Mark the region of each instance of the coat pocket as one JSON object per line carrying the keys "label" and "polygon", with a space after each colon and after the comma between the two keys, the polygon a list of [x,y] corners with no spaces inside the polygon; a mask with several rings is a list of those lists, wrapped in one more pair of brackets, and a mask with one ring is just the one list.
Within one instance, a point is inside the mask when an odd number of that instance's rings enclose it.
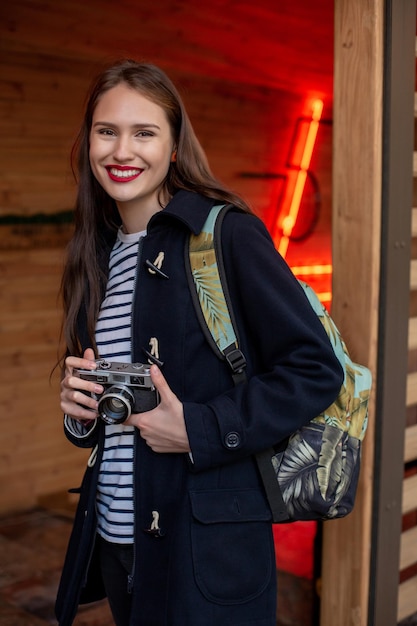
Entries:
{"label": "coat pocket", "polygon": [[192,513],[191,530],[193,563],[196,582],[203,595],[212,602],[227,605],[244,603],[259,596],[268,586],[275,560],[271,526],[271,513],[261,492],[255,489],[235,489],[219,490],[190,491]]}

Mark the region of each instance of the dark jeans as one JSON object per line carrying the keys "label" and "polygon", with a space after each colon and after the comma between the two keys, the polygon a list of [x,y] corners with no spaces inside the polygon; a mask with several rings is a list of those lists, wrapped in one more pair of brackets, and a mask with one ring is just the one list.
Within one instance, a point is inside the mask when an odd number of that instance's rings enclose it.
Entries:
{"label": "dark jeans", "polygon": [[100,561],[102,576],[110,607],[116,626],[129,626],[131,610],[132,594],[128,592],[128,576],[131,574],[133,566],[133,544],[128,545],[109,543],[99,536],[96,537],[100,547]]}

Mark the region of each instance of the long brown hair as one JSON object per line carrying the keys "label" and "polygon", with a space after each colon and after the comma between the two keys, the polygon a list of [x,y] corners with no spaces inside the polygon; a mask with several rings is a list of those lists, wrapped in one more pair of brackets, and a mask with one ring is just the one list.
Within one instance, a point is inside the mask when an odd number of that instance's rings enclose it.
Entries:
{"label": "long brown hair", "polygon": [[163,108],[169,122],[177,151],[175,162],[171,163],[163,188],[171,196],[181,189],[196,192],[214,199],[234,204],[246,211],[250,211],[249,207],[241,198],[225,188],[211,173],[206,156],[195,134],[181,98],[176,88],[164,72],[154,65],[124,59],[102,72],[93,83],[87,97],[84,119],[72,152],[73,167],[78,183],[78,190],[75,208],[75,232],[68,249],[61,287],[64,308],[63,335],[69,355],[82,356],[82,343],[77,331],[80,314],[84,317],[91,346],[96,350],[95,337],[95,326],[107,278],[106,273],[107,263],[102,263],[114,240],[121,221],[115,202],[102,188],[93,175],[89,160],[89,139],[94,111],[101,96],[110,89],[122,83],[135,90]]}

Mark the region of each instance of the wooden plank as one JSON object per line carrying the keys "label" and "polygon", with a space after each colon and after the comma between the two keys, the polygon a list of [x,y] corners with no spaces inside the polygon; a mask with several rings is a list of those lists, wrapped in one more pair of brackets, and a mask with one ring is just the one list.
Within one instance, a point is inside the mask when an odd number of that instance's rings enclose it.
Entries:
{"label": "wooden plank", "polygon": [[406,531],[402,532],[401,537],[400,560],[400,571],[401,571],[414,564],[417,563],[417,526],[415,526]]}
{"label": "wooden plank", "polygon": [[406,428],[404,445],[404,462],[406,463],[417,459],[417,425],[413,425]]}
{"label": "wooden plank", "polygon": [[404,582],[399,585],[398,604],[397,620],[399,622],[412,615],[417,612],[417,576]]}
{"label": "wooden plank", "polygon": [[409,350],[416,350],[417,348],[417,317],[414,317],[409,319],[409,329],[408,346]]}
{"label": "wooden plank", "polygon": [[411,290],[417,290],[417,260],[413,260],[411,261],[410,272],[410,286]]}
{"label": "wooden plank", "polygon": [[404,479],[403,483],[402,502],[402,513],[406,514],[417,509],[417,474]]}
{"label": "wooden plank", "polygon": [[409,407],[417,405],[417,372],[412,372],[408,374],[407,379],[406,403],[406,406]]}
{"label": "wooden plank", "polygon": [[413,208],[412,213],[412,235],[413,237],[417,237],[417,208]]}

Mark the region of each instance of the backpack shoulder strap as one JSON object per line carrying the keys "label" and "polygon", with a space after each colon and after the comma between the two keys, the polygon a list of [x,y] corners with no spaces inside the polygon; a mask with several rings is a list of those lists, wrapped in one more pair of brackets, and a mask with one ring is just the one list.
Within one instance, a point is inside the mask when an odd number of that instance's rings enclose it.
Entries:
{"label": "backpack shoulder strap", "polygon": [[232,205],[216,205],[211,210],[199,235],[190,234],[186,260],[187,274],[191,292],[197,315],[204,333],[210,345],[219,358],[225,359],[232,371],[232,376],[235,384],[245,381],[245,372],[246,360],[239,348],[238,337],[228,290],[223,261],[221,241],[221,225],[225,215]]}
{"label": "backpack shoulder strap", "polygon": [[[191,234],[188,249],[186,249],[186,264],[188,281],[196,312],[206,338],[217,356],[226,360],[231,368],[234,383],[238,384],[246,380],[246,360],[239,348],[237,330],[234,321],[224,268],[221,241],[221,226],[224,216],[232,205],[221,205],[213,207],[199,235]],[[256,455],[257,465],[263,481],[274,522],[288,521],[288,512],[270,459],[276,452],[272,448]]]}

